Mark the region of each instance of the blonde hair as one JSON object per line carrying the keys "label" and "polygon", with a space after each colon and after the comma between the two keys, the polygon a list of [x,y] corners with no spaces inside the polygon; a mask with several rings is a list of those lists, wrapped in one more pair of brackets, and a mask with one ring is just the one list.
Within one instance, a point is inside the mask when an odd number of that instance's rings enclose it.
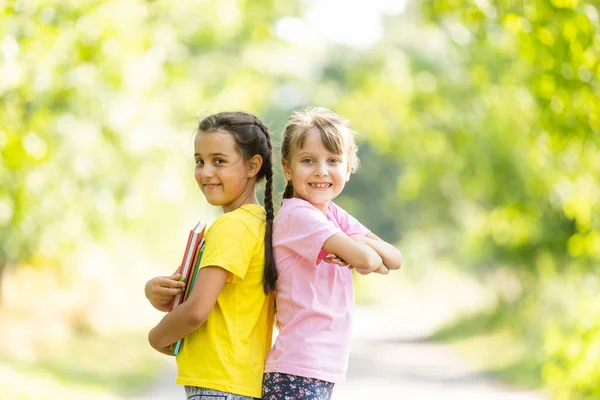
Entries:
{"label": "blonde hair", "polygon": [[[343,118],[337,114],[325,108],[319,107],[309,107],[302,111],[295,111],[291,115],[284,131],[281,147],[281,158],[290,164],[293,151],[303,147],[306,138],[311,131],[316,130],[320,135],[322,143],[327,150],[335,154],[342,154],[347,156],[347,161],[350,167],[351,173],[356,172],[359,166],[358,147],[354,137],[356,133],[349,128],[349,120]],[[293,186],[291,181],[288,181],[283,195],[284,199],[293,197]]]}

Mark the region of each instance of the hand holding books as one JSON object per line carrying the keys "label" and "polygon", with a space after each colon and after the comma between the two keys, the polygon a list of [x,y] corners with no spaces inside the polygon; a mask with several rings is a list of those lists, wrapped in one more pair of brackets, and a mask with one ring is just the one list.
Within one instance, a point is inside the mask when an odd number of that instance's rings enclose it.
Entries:
{"label": "hand holding books", "polygon": [[160,276],[153,278],[146,283],[145,292],[147,298],[156,309],[163,312],[167,312],[171,310],[172,301],[175,295],[182,293],[186,286],[185,283],[180,281],[181,275],[178,267],[177,271],[171,276]]}

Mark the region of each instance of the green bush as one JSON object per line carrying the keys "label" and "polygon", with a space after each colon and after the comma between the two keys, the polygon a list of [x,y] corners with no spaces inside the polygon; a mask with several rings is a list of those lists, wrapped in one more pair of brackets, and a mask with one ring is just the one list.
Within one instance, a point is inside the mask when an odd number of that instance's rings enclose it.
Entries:
{"label": "green bush", "polygon": [[[559,318],[549,321],[543,330],[542,345],[541,351],[544,358],[542,373],[542,378],[548,387],[552,389],[558,399],[596,399],[600,397],[600,295],[582,292],[573,287],[572,298],[565,305]],[[585,279],[595,287],[597,281],[595,276]]]}

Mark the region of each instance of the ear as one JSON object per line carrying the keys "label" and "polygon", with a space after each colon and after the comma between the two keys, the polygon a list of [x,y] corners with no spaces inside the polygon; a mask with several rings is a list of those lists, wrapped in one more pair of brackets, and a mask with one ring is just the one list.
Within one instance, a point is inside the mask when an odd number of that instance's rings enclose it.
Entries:
{"label": "ear", "polygon": [[263,163],[263,159],[260,155],[256,154],[249,160],[247,164],[248,166],[248,178],[253,178],[257,175],[261,168]]}
{"label": "ear", "polygon": [[348,163],[347,168],[345,180],[347,182],[349,181],[352,170],[351,172],[351,167]]}
{"label": "ear", "polygon": [[285,181],[291,181],[292,174],[288,163],[287,160],[283,159],[282,158],[281,164],[282,162],[282,167],[285,179],[287,180]]}

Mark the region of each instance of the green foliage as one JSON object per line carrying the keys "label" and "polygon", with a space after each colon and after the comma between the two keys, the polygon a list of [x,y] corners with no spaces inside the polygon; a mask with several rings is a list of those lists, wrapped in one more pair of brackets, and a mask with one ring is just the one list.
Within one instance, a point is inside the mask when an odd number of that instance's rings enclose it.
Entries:
{"label": "green foliage", "polygon": [[[454,197],[469,203],[457,216],[472,220],[462,227],[470,255],[478,261],[491,266],[501,263],[518,271],[522,278],[522,285],[535,292],[532,279],[564,279],[574,274],[584,281],[594,280],[600,260],[599,221],[600,166],[597,155],[600,144],[600,51],[599,8],[596,2],[530,0],[521,2],[501,1],[490,2],[436,1],[423,2],[422,10],[427,19],[437,24],[452,42],[451,46],[459,58],[456,64],[462,79],[459,85],[469,93],[468,97],[455,103],[452,121],[465,114],[471,117],[456,129],[451,129],[446,140],[472,167],[462,166],[456,169],[462,193]],[[526,304],[510,322],[520,321],[529,328],[521,332],[529,344],[530,362],[543,364],[542,379],[562,398],[597,398],[597,351],[600,329],[594,322],[596,296],[587,296],[577,290],[567,291],[563,285],[554,285],[553,294],[527,298]],[[547,310],[563,292],[572,295],[567,307]],[[472,135],[467,141],[456,141],[463,131]]]}
{"label": "green foliage", "polygon": [[[402,167],[402,175],[379,188],[384,198],[393,192],[401,202],[383,217],[409,230],[454,226],[454,244],[446,250],[462,261],[480,267],[500,263],[535,276],[538,267],[534,261],[550,253],[560,270],[588,269],[600,260],[599,219],[600,166],[598,162],[600,99],[600,40],[597,5],[589,2],[505,2],[423,1],[418,8],[388,21],[385,41],[356,55],[331,53],[326,70],[343,70],[337,73],[329,72],[321,84],[344,88],[335,107],[340,113],[351,118],[358,130],[366,133],[375,147]],[[404,37],[419,36],[419,45]]]}
{"label": "green foliage", "polygon": [[[116,231],[138,226],[143,219],[167,210],[177,212],[171,219],[183,217],[179,210],[199,207],[185,198],[195,199],[190,148],[197,117],[222,109],[247,109],[259,114],[266,108],[273,89],[273,81],[265,67],[264,56],[275,42],[272,27],[279,14],[271,1],[237,2],[194,2],[94,1],[57,3],[46,0],[2,3],[0,9],[0,176],[0,266],[29,264],[39,267],[70,269],[65,257],[86,241],[102,240]],[[294,11],[293,3],[276,7],[282,12]],[[185,155],[174,160],[173,153]]]}

